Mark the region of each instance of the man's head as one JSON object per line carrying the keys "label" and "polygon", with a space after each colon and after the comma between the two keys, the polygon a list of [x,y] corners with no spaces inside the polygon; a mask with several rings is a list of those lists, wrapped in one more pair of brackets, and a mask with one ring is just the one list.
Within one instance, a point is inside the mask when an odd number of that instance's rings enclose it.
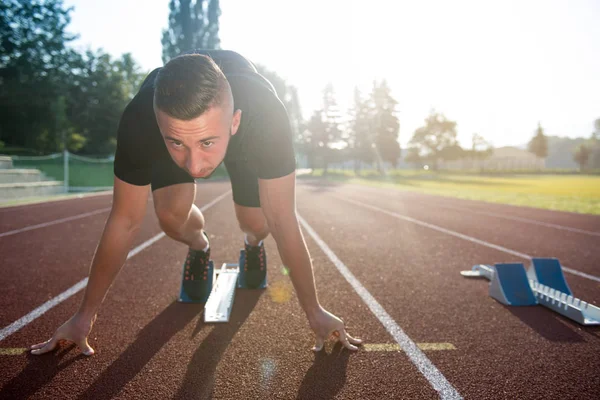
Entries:
{"label": "man's head", "polygon": [[230,86],[225,76],[213,60],[206,56],[197,54],[178,56],[169,62],[160,70],[155,82],[154,109],[158,125],[170,155],[180,168],[184,169],[195,178],[208,178],[224,159],[230,137],[236,133],[240,123],[241,110],[234,111],[234,104]]}

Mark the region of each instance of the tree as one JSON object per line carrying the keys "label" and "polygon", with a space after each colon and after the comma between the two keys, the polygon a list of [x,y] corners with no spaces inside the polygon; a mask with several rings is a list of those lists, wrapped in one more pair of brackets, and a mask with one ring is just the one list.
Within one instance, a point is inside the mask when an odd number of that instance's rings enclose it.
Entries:
{"label": "tree", "polygon": [[594,125],[595,130],[594,131],[592,134],[592,139],[600,141],[600,118],[599,118],[595,120]]}
{"label": "tree", "polygon": [[333,153],[332,150],[333,146],[339,145],[342,139],[341,114],[335,95],[335,91],[333,86],[330,82],[323,91],[323,108],[321,114],[322,122],[324,126],[319,142],[323,144],[320,147],[319,154],[324,170],[324,175],[327,175],[329,164],[333,161],[332,158]]}
{"label": "tree", "polygon": [[488,158],[492,154],[493,150],[492,146],[484,137],[477,133],[472,134],[472,142],[471,149],[467,153],[472,159],[480,162]]}
{"label": "tree", "polygon": [[357,87],[354,91],[354,103],[352,108],[349,113],[351,117],[348,139],[348,145],[351,150],[351,156],[354,160],[354,170],[356,174],[360,174],[360,167],[362,162],[369,163],[373,162],[374,158],[373,145],[373,139],[371,136],[371,115],[372,111],[370,105],[369,100],[363,98]]}
{"label": "tree", "polygon": [[328,137],[327,126],[323,118],[323,110],[316,110],[309,121],[308,121],[304,135],[304,147],[308,160],[309,168],[315,168],[319,165],[317,160],[322,159],[324,154],[327,150],[327,145]]}
{"label": "tree", "polygon": [[586,144],[580,144],[576,149],[573,154],[573,158],[575,161],[579,166],[580,171],[584,170],[588,162],[591,152],[591,151],[590,147],[585,145]]}
{"label": "tree", "polygon": [[419,147],[414,145],[410,147],[409,146],[405,160],[408,163],[413,164],[419,169],[423,167],[424,160],[422,158],[420,154]]}
{"label": "tree", "polygon": [[399,127],[399,121],[395,114],[395,109],[397,102],[391,95],[391,91],[385,80],[379,83],[374,83],[373,89],[371,95],[373,107],[373,112],[372,116],[373,120],[374,146],[379,173],[384,173],[383,162],[388,162],[395,166],[397,165],[401,152],[398,141]]}
{"label": "tree", "polygon": [[[450,160],[455,159],[461,156],[461,151],[457,139],[456,122],[448,120],[443,114],[439,114],[432,110],[429,115],[425,120],[425,125],[417,129],[414,133],[409,143],[410,148],[417,148],[412,152],[417,152],[418,159],[432,164],[432,169],[437,170],[439,160]],[[414,154],[410,156],[414,159],[417,158]]]}
{"label": "tree", "polygon": [[303,126],[303,122],[300,103],[298,97],[297,88],[289,84],[280,76],[275,72],[260,64],[256,64],[256,67],[259,73],[272,83],[279,97],[282,101],[288,113],[296,142],[300,142],[300,133]]}
{"label": "tree", "polygon": [[528,150],[532,153],[541,158],[545,159],[548,155],[548,145],[547,138],[545,135],[540,123],[538,123],[538,127],[536,130],[535,136],[532,138],[528,145]]}
{"label": "tree", "polygon": [[139,71],[139,67],[128,53],[115,60],[101,50],[94,52],[88,49],[79,66],[77,77],[77,84],[72,86],[70,97],[71,120],[75,131],[80,133],[87,141],[81,150],[85,153],[92,154],[105,154],[112,153],[115,149],[118,124],[122,113],[127,104],[135,95],[146,74]]}
{"label": "tree", "polygon": [[588,167],[592,169],[600,169],[600,117],[594,121],[594,130],[591,135],[588,146],[590,150],[590,153],[588,163]]}
{"label": "tree", "polygon": [[165,63],[172,58],[185,52],[197,49],[220,49],[219,28],[219,18],[221,14],[219,0],[170,0],[169,7],[169,24],[168,29],[163,30],[162,42],[163,50],[162,60]]}
{"label": "tree", "polygon": [[34,148],[42,142],[44,149],[55,149],[61,135],[56,128],[64,125],[64,121],[58,121],[65,115],[58,115],[54,112],[61,107],[57,102],[60,97],[65,95],[69,81],[69,76],[72,63],[79,56],[65,45],[77,37],[64,31],[70,20],[70,12],[72,8],[64,9],[61,0],[37,0],[25,1],[7,0],[0,3],[0,137],[7,145]]}
{"label": "tree", "polygon": [[390,163],[395,166],[399,160],[401,150],[398,141],[399,121],[395,114],[397,101],[391,96],[391,92],[385,80],[381,82],[374,82],[369,98],[363,99],[359,89],[355,88],[353,106],[350,111],[349,133],[346,139],[351,150],[350,154],[355,159],[355,172],[359,174],[361,161],[369,163],[376,161],[379,173],[384,173],[384,162]]}

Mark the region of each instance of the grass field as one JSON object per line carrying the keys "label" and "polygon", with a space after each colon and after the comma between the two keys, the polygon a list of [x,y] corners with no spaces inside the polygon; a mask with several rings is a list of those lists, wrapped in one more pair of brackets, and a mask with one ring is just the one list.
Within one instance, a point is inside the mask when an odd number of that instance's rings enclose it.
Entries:
{"label": "grass field", "polygon": [[[101,188],[112,187],[114,176],[114,166],[113,162],[104,162],[94,163],[70,159],[69,164],[69,187],[94,187]],[[61,181],[64,179],[63,158],[59,158],[48,160],[20,161],[13,160],[14,168],[33,168],[41,170],[48,178]],[[220,165],[212,176],[218,178],[226,177],[227,173],[223,165]]]}
{"label": "grass field", "polygon": [[[559,174],[555,175],[545,174],[522,174],[490,175],[401,170],[390,171],[386,177],[380,176],[374,171],[364,171],[359,177],[351,171],[330,171],[326,179],[369,185],[391,187],[440,195],[476,200],[548,209],[600,215],[600,175]],[[311,176],[322,176],[322,171],[316,169]]]}

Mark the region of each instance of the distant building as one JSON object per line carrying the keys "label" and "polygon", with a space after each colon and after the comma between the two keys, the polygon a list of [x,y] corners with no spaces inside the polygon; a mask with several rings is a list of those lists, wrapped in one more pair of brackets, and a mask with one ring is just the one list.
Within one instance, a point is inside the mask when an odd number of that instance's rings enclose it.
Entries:
{"label": "distant building", "polygon": [[477,160],[469,158],[445,162],[440,160],[439,164],[439,169],[457,170],[463,169],[504,170],[536,170],[545,169],[545,160],[525,150],[510,146],[495,148],[490,156],[483,160]]}

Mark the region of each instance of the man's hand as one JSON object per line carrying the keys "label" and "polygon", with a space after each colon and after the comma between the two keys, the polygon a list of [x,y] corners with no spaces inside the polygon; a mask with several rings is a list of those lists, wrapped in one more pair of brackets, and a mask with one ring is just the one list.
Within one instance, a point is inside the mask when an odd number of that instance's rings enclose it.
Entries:
{"label": "man's hand", "polygon": [[52,338],[45,342],[30,346],[31,354],[40,355],[54,350],[62,340],[76,343],[84,355],[90,356],[94,354],[94,350],[89,344],[87,339],[91,331],[95,318],[95,317],[91,320],[81,317],[76,314],[70,319],[57,329]]}
{"label": "man's hand", "polygon": [[346,333],[344,323],[341,319],[322,308],[321,307],[317,313],[309,318],[309,323],[316,335],[316,343],[312,350],[317,352],[322,350],[325,342],[330,336],[334,335],[338,341],[339,339],[345,347],[350,350],[359,350],[356,346],[362,344],[362,339],[354,338]]}

